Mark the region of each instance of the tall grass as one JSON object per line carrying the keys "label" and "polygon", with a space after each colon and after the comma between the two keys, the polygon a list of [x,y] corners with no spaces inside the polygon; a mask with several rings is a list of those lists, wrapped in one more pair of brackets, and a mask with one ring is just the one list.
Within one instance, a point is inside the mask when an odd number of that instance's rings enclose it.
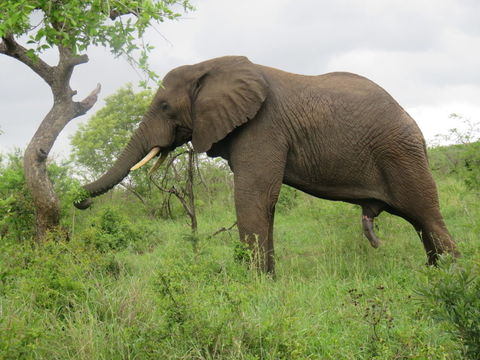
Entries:
{"label": "tall grass", "polygon": [[[235,219],[232,204],[211,202],[199,212],[199,240],[195,244],[190,241],[188,224],[180,217],[174,221],[145,218],[134,222],[131,212],[107,199],[90,213],[76,213],[75,236],[70,242],[52,241],[36,247],[7,240],[0,245],[0,358],[5,359],[460,359],[467,355],[465,341],[447,318],[432,314],[442,299],[430,297],[436,283],[443,283],[440,270],[427,268],[422,244],[412,227],[400,218],[385,214],[379,216],[377,233],[384,243],[379,249],[371,248],[361,229],[359,208],[346,204],[319,200],[298,192],[293,202],[284,200],[279,206],[275,224],[277,278],[273,280],[248,269],[244,264],[236,262],[234,254],[238,239],[235,229],[210,237],[219,227],[231,225]],[[442,208],[447,223],[463,254],[456,267],[472,268],[479,260],[480,209],[478,198],[467,189],[462,181],[452,177],[443,177],[439,182]],[[106,231],[101,225],[106,215],[110,225]],[[125,239],[132,232],[142,236]],[[130,214],[128,221],[122,213]]]}

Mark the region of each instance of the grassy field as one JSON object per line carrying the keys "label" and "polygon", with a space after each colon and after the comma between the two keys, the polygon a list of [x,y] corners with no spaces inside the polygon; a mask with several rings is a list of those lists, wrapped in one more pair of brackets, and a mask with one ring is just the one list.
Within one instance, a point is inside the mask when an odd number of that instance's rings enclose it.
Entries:
{"label": "grassy field", "polygon": [[[360,208],[346,204],[319,200],[301,193],[278,206],[275,224],[277,278],[273,280],[248,269],[244,264],[235,260],[239,250],[236,228],[209,238],[218,228],[230,226],[235,220],[231,199],[201,205],[199,211],[199,237],[193,239],[183,216],[174,221],[148,218],[138,210],[126,209],[124,201],[104,199],[93,210],[82,213],[72,209],[69,216],[75,219],[71,241],[53,240],[38,246],[3,239],[0,248],[0,359],[366,359],[464,359],[473,348],[466,348],[465,333],[439,312],[438,291],[443,283],[449,296],[463,301],[467,295],[453,289],[459,275],[476,278],[479,262],[480,208],[479,197],[468,190],[462,180],[451,176],[438,176],[443,215],[464,256],[455,265],[443,264],[440,269],[425,267],[426,258],[421,242],[411,226],[400,218],[385,214],[379,216],[377,233],[384,243],[379,249],[371,248],[361,229]],[[462,316],[471,318],[472,328],[479,327],[480,313],[464,307],[456,311]],[[135,221],[132,211],[140,215]]]}

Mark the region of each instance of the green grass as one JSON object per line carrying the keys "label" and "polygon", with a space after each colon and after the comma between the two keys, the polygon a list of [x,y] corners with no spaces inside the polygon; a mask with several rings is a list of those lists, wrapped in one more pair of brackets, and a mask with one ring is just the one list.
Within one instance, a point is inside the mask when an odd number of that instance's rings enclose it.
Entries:
{"label": "green grass", "polygon": [[[238,240],[236,229],[207,239],[218,228],[231,225],[235,219],[232,206],[204,206],[199,213],[199,242],[195,246],[188,240],[189,228],[183,217],[170,221],[143,218],[121,234],[137,231],[144,234],[132,244],[107,250],[92,243],[91,221],[103,209],[101,204],[90,214],[78,213],[74,238],[69,242],[52,241],[38,248],[5,241],[0,248],[0,359],[431,359],[462,359],[462,342],[446,321],[435,321],[419,290],[429,287],[438,270],[425,267],[426,258],[421,242],[411,226],[400,218],[385,214],[379,216],[377,232],[383,243],[379,249],[373,249],[362,233],[359,208],[346,204],[319,200],[300,193],[292,206],[280,207],[275,220],[276,280],[250,270],[243,264],[234,261],[234,250]],[[478,264],[479,255],[480,213],[478,198],[468,192],[462,182],[452,177],[439,181],[442,209],[451,232],[457,240],[463,256],[459,261],[460,266]]]}

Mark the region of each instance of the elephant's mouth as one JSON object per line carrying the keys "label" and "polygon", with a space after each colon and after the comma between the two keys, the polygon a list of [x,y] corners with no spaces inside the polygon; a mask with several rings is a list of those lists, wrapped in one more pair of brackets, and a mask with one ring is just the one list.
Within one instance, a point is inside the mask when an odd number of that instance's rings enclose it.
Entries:
{"label": "elephant's mouth", "polygon": [[156,171],[161,164],[163,163],[167,156],[169,152],[170,151],[163,149],[165,150],[161,151],[161,148],[157,146],[154,146],[147,155],[130,169],[130,171],[133,171],[138,169],[143,166],[156,156],[161,152],[161,155],[157,160],[149,171],[148,173],[149,175]]}

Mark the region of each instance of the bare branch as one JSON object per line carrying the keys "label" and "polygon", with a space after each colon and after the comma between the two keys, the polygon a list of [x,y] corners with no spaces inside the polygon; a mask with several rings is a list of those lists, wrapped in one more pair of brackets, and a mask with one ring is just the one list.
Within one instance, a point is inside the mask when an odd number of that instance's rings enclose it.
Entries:
{"label": "bare branch", "polygon": [[32,57],[28,55],[28,49],[17,43],[12,35],[7,35],[2,38],[2,43],[0,43],[0,52],[6,55],[14,58],[20,61],[29,67],[41,77],[45,81],[51,86],[53,85],[53,67],[49,65],[37,56],[38,57]]}
{"label": "bare branch", "polygon": [[85,99],[81,101],[81,104],[89,109],[95,104],[98,98],[98,94],[100,93],[101,89],[101,85],[99,82],[96,87]]}
{"label": "bare branch", "polygon": [[86,63],[90,60],[89,59],[87,54],[83,54],[81,55],[75,56],[70,59],[68,63],[68,65],[73,67],[77,65]]}
{"label": "bare branch", "polygon": [[[170,159],[168,166],[175,172],[178,178],[174,162],[175,158],[186,152],[188,155],[188,167],[185,182],[185,188],[180,190],[176,189],[174,185],[169,188],[165,188],[163,185],[159,185],[150,175],[151,182],[160,190],[167,193],[175,195],[182,205],[190,220],[190,225],[193,234],[197,234],[197,222],[194,198],[193,186],[194,164],[194,153],[192,148],[190,150],[177,154]],[[167,174],[168,167],[165,172]],[[161,180],[164,181],[165,177]]]}
{"label": "bare branch", "polygon": [[186,150],[172,156],[171,157],[169,161],[165,167],[165,171],[166,173],[171,165],[172,167],[173,162],[179,157],[189,152]]}
{"label": "bare branch", "polygon": [[160,190],[167,193],[175,195],[182,205],[189,216],[190,217],[194,216],[192,210],[187,203],[184,195],[173,186],[172,187],[168,189],[161,186],[151,177],[150,178],[150,179],[155,186]]}
{"label": "bare branch", "polygon": [[166,165],[165,164],[164,170],[164,174],[161,181],[162,185],[165,184],[165,183],[170,167],[173,167],[176,175],[178,176],[176,169],[173,164],[175,160],[175,159],[184,154],[188,153],[189,152],[185,150],[171,157]]}
{"label": "bare branch", "polygon": [[227,228],[223,227],[222,227],[216,231],[212,234],[207,237],[207,240],[212,238],[220,233],[225,232],[227,232],[233,229],[237,224],[236,220],[231,226]]}
{"label": "bare branch", "polygon": [[98,83],[96,88],[84,99],[80,102],[75,102],[76,111],[75,112],[75,117],[79,116],[84,114],[93,107],[96,102],[98,98],[98,94],[100,93],[101,89],[101,85],[102,84]]}
{"label": "bare branch", "polygon": [[141,201],[144,206],[146,206],[146,202],[145,201],[140,194],[136,191],[130,186],[127,185],[122,182],[120,182],[119,185],[120,185],[125,188],[125,189],[129,191]]}

